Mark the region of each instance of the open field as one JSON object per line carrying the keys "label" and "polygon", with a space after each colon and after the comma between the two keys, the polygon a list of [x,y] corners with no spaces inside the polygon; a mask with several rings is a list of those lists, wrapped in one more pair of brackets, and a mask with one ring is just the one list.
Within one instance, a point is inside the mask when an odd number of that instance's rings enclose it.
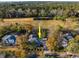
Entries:
{"label": "open field", "polygon": [[64,28],[71,29],[72,29],[72,30],[77,28],[79,25],[77,21],[67,20],[68,21],[56,20],[40,20],[42,21],[38,20],[33,20],[33,18],[17,18],[13,19],[4,19],[4,21],[0,21],[0,26],[8,26],[9,25],[18,23],[19,24],[29,24],[37,28],[38,28],[39,23],[41,24],[39,25],[43,28],[48,28],[52,34],[53,31],[54,33],[54,30],[58,30],[56,29],[60,27],[60,26]]}

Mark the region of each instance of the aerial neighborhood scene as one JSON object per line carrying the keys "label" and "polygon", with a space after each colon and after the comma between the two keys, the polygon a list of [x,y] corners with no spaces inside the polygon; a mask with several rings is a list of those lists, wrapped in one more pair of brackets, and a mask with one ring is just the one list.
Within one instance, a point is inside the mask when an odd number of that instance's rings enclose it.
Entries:
{"label": "aerial neighborhood scene", "polygon": [[0,58],[79,58],[79,2],[61,2],[45,1],[33,1],[21,2],[17,1],[19,2],[0,2]]}

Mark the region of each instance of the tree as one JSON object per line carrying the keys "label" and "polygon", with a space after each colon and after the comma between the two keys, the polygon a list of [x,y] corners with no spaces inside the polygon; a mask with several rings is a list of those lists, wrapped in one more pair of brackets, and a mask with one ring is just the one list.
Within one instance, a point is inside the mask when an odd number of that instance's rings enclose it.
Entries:
{"label": "tree", "polygon": [[70,40],[67,47],[66,46],[66,51],[71,52],[79,52],[79,47],[78,43],[75,39],[71,39],[73,40]]}
{"label": "tree", "polygon": [[68,14],[69,18],[71,16],[75,16],[76,15],[76,11],[74,9],[70,9],[72,10],[69,10]]}
{"label": "tree", "polygon": [[47,15],[46,14],[45,9],[41,9],[39,13],[39,16],[43,17]]}
{"label": "tree", "polygon": [[12,9],[6,11],[6,17],[8,18],[12,18],[16,17],[16,11],[13,7]]}
{"label": "tree", "polygon": [[25,17],[25,13],[20,7],[17,11],[17,17],[20,18]]}
{"label": "tree", "polygon": [[32,13],[31,14],[31,9],[29,8],[27,9],[25,9],[25,15],[26,17],[30,17]]}
{"label": "tree", "polygon": [[79,42],[79,35],[76,35],[75,39]]}
{"label": "tree", "polygon": [[37,17],[37,9],[32,9],[32,17]]}
{"label": "tree", "polygon": [[1,25],[0,30],[0,37],[1,37],[8,31],[9,27],[4,26],[2,27]]}

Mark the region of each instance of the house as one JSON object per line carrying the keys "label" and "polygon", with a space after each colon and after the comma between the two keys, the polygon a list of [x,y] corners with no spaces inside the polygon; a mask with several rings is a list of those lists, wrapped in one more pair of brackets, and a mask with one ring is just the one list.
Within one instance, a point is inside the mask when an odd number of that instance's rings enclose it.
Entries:
{"label": "house", "polygon": [[41,30],[42,36],[43,37],[39,39],[38,34],[38,29],[33,29],[29,35],[28,38],[28,42],[33,43],[31,42],[35,42],[37,46],[44,46],[45,49],[47,49],[46,45],[42,43],[44,43],[47,39],[48,35],[48,30],[47,29],[43,29]]}
{"label": "house", "polygon": [[65,29],[61,30],[60,34],[59,38],[60,36],[59,46],[61,47],[65,47],[63,48],[67,47],[69,41],[73,39],[75,36],[75,31],[71,30],[68,30]]}
{"label": "house", "polygon": [[75,33],[74,35],[75,31],[71,30],[66,29],[68,30],[64,29],[62,30],[61,31],[61,36],[67,40],[70,40],[75,37]]}
{"label": "house", "polygon": [[8,45],[14,45],[16,43],[16,39],[15,35],[11,34],[12,35],[5,35],[2,39],[3,44]]}
{"label": "house", "polygon": [[43,44],[44,51],[48,51],[48,49],[46,45],[46,41],[43,41],[42,45]]}
{"label": "house", "polygon": [[64,37],[62,42],[61,42],[63,47],[67,47],[68,43],[68,42]]}
{"label": "house", "polygon": [[71,33],[65,33],[63,37],[68,40],[71,40],[73,37]]}
{"label": "house", "polygon": [[41,46],[42,44],[40,40],[36,37],[35,37],[31,34],[29,37],[28,41],[31,42],[29,43],[35,42],[37,46]]}

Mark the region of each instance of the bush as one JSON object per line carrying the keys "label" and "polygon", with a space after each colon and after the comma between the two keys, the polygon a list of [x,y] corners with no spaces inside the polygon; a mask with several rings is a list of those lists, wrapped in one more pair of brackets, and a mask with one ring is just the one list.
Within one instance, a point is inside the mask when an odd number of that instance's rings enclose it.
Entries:
{"label": "bush", "polygon": [[55,16],[54,19],[57,20],[63,20],[63,22],[66,18],[66,16]]}

